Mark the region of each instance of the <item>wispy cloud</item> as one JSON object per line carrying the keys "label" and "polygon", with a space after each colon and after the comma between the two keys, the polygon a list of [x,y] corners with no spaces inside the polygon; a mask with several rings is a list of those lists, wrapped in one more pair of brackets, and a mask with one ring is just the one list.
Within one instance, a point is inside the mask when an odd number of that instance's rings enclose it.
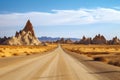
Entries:
{"label": "wispy cloud", "polygon": [[13,26],[24,25],[27,19],[30,19],[32,21],[33,25],[37,26],[42,25],[46,26],[47,25],[77,25],[86,24],[103,23],[120,23],[120,11],[115,9],[105,8],[97,8],[95,9],[86,9],[70,10],[52,10],[52,13],[44,12],[34,12],[20,13],[16,13],[4,14],[0,14],[0,26]]}

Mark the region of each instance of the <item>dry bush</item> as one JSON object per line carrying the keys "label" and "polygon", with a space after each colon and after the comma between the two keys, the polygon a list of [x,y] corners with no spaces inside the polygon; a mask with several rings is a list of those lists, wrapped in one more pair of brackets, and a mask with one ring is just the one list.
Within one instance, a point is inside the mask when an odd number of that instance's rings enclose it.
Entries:
{"label": "dry bush", "polygon": [[72,45],[65,44],[61,46],[63,47],[63,48],[67,50],[81,54],[87,55],[88,57],[92,57],[93,59],[93,60],[97,61],[101,61],[112,65],[119,66],[120,66],[120,55],[119,57],[120,53],[120,45],[76,45],[72,44]]}
{"label": "dry bush", "polygon": [[18,56],[18,54],[16,53],[11,54],[14,56]]}
{"label": "dry bush", "polygon": [[120,55],[120,53],[115,53],[115,55]]}
{"label": "dry bush", "polygon": [[49,51],[55,49],[57,46],[57,44],[51,44],[53,45],[43,46],[39,45],[41,46],[12,46],[0,45],[0,57],[8,57],[13,56],[26,55],[37,54]]}
{"label": "dry bush", "polygon": [[120,56],[115,56],[113,57],[109,57],[109,61],[108,64],[115,65],[116,66],[120,66]]}
{"label": "dry bush", "polygon": [[93,60],[95,61],[99,61],[106,62],[107,64],[108,60],[108,59],[104,57],[94,57]]}
{"label": "dry bush", "polygon": [[3,52],[3,50],[0,50],[0,52]]}
{"label": "dry bush", "polygon": [[26,53],[26,55],[31,55],[31,53]]}
{"label": "dry bush", "polygon": [[4,55],[0,56],[3,57],[7,57]]}
{"label": "dry bush", "polygon": [[108,64],[115,65],[116,66],[120,66],[120,61],[109,61]]}

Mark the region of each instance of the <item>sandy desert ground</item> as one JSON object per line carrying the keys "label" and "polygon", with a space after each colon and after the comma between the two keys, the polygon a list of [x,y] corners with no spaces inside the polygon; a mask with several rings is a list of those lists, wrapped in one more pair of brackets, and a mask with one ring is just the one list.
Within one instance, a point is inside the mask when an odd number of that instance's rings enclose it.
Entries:
{"label": "sandy desert ground", "polygon": [[41,55],[44,51],[45,52],[55,49],[57,46],[57,44],[49,44],[46,46],[41,46],[43,45],[39,46],[12,46],[4,45],[0,45],[0,58],[6,57],[17,56],[27,55],[41,53]]}
{"label": "sandy desert ground", "polygon": [[92,59],[96,61],[100,61],[110,64],[117,66],[120,66],[120,45],[79,45],[69,44],[65,44],[67,45],[63,45],[63,48],[72,52],[77,52],[75,53],[82,54],[87,55],[87,56],[92,58]]}
{"label": "sandy desert ground", "polygon": [[94,61],[90,58],[82,54],[77,54],[73,52],[68,52],[61,48],[61,46],[59,46],[54,50],[46,53],[49,53],[47,54],[42,54],[44,55],[39,54],[26,56],[8,57],[4,58],[0,58],[0,80],[104,80],[120,80],[120,67],[118,67],[106,64],[102,62],[96,61]]}

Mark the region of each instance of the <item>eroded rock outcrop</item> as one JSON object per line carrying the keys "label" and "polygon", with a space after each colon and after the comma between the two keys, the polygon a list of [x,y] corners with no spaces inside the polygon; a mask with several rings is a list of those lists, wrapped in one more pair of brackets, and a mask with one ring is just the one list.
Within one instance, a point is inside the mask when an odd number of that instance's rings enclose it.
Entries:
{"label": "eroded rock outcrop", "polygon": [[56,43],[65,43],[65,39],[64,38],[60,38],[62,39],[56,41]]}
{"label": "eroded rock outcrop", "polygon": [[70,44],[74,42],[69,38],[65,40],[65,42],[66,44]]}
{"label": "eroded rock outcrop", "polygon": [[113,39],[109,41],[109,44],[112,45],[119,45],[120,44],[120,40],[116,37],[113,38]]}
{"label": "eroded rock outcrop", "polygon": [[107,42],[106,38],[102,35],[99,34],[95,36],[92,41],[92,44],[107,44]]}
{"label": "eroded rock outcrop", "polygon": [[79,43],[82,44],[91,44],[92,41],[91,38],[86,38],[84,35],[83,37],[80,41]]}
{"label": "eroded rock outcrop", "polygon": [[18,31],[20,32],[16,32],[15,36],[14,36],[7,40],[3,42],[3,44],[10,45],[39,45],[41,43],[37,38],[35,35],[32,24],[31,24],[30,20],[28,20],[24,28],[23,29],[23,30]]}

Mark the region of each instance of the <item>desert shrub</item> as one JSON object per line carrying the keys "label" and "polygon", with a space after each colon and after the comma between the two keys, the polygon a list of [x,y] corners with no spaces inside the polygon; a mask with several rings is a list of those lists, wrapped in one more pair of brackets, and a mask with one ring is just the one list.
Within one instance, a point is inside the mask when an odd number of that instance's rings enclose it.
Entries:
{"label": "desert shrub", "polygon": [[32,55],[30,53],[26,53],[26,55]]}
{"label": "desert shrub", "polygon": [[116,66],[120,66],[120,61],[109,61],[108,64],[115,65]]}
{"label": "desert shrub", "polygon": [[18,56],[18,54],[16,53],[11,54],[14,56]]}
{"label": "desert shrub", "polygon": [[3,50],[0,50],[1,53],[3,53]]}
{"label": "desert shrub", "polygon": [[94,61],[98,61],[107,62],[107,59],[104,57],[94,57],[93,59]]}
{"label": "desert shrub", "polygon": [[120,55],[120,53],[115,53],[115,55]]}
{"label": "desert shrub", "polygon": [[3,57],[7,57],[4,55],[0,56]]}
{"label": "desert shrub", "polygon": [[88,57],[92,57],[92,55],[91,54],[87,54]]}
{"label": "desert shrub", "polygon": [[90,55],[98,55],[107,54],[111,54],[107,52],[86,52],[83,54]]}
{"label": "desert shrub", "polygon": [[94,51],[96,48],[93,48]]}

